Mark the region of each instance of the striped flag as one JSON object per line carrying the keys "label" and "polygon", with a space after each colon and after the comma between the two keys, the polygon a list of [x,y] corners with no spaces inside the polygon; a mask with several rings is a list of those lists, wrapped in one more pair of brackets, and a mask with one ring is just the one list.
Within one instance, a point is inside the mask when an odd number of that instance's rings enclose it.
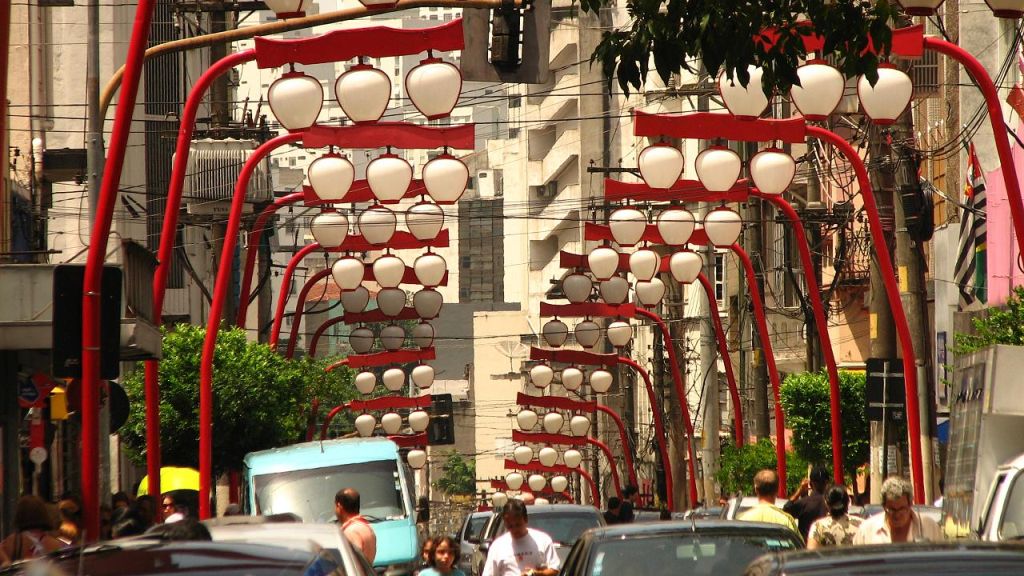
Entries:
{"label": "striped flag", "polygon": [[986,249],[987,240],[986,219],[986,199],[984,178],[973,142],[969,146],[968,166],[964,194],[964,207],[961,219],[959,237],[959,247],[955,271],[955,280],[958,286],[960,308],[964,309],[977,302],[984,304],[987,300],[987,272]]}

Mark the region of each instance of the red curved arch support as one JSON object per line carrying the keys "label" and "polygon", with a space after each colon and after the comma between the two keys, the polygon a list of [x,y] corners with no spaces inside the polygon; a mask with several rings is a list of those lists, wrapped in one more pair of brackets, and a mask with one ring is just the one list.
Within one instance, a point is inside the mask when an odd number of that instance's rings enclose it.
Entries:
{"label": "red curved arch support", "polygon": [[595,481],[582,467],[572,468],[562,465],[557,465],[546,467],[536,461],[532,461],[527,464],[519,464],[514,460],[506,459],[504,465],[505,469],[512,470],[538,472],[554,472],[565,475],[576,474],[585,480],[590,486],[592,503],[596,506],[600,506],[601,502],[600,495]]}
{"label": "red curved arch support", "polygon": [[281,326],[290,291],[291,278],[298,264],[308,255],[320,249],[322,247],[317,241],[304,246],[292,256],[285,268],[282,278],[281,289],[279,293],[269,341],[271,348],[276,349],[279,338]]}
{"label": "red curved arch support", "polygon": [[290,330],[288,346],[286,350],[285,357],[290,359],[294,357],[294,354],[299,327],[304,313],[305,304],[308,294],[315,285],[325,278],[331,276],[331,269],[327,268],[318,272],[309,278],[299,293],[293,320]]}
{"label": "red curved arch support", "polygon": [[[597,411],[601,412],[607,415],[615,422],[620,434],[620,441],[623,447],[623,462],[631,484],[638,487],[635,463],[629,443],[624,424],[620,416],[611,409],[605,405],[597,404],[596,407]],[[614,468],[614,461],[612,461],[612,467]]]}
{"label": "red curved arch support", "polygon": [[304,197],[304,192],[296,192],[276,199],[262,211],[247,234],[247,244],[246,259],[242,276],[238,311],[235,325],[244,329],[249,302],[252,297],[250,293],[253,274],[263,232],[267,227],[267,222],[281,208],[302,201]]}
{"label": "red curved arch support", "polygon": [[705,292],[709,305],[709,310],[716,333],[716,337],[719,354],[722,358],[731,397],[734,407],[733,413],[734,417],[734,439],[737,446],[742,447],[745,441],[742,408],[731,360],[728,350],[726,334],[722,325],[720,314],[713,286],[702,271],[697,277]]}
{"label": "red curved arch support", "polygon": [[[652,409],[652,413],[656,434],[656,438],[660,456],[663,463],[666,484],[668,488],[666,492],[666,503],[669,510],[674,510],[674,492],[671,488],[674,484],[671,468],[671,463],[667,443],[667,434],[664,424],[663,417],[653,384],[647,371],[638,363],[627,357],[619,356],[618,361],[633,368],[643,379]],[[634,485],[638,485],[635,476],[631,478]]]}

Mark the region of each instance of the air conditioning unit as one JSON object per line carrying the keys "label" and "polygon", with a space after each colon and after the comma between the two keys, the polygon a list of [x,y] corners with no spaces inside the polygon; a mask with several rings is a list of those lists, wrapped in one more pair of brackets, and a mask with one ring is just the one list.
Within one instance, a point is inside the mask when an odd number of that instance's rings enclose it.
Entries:
{"label": "air conditioning unit", "polygon": [[[226,139],[203,139],[191,141],[183,191],[188,214],[222,216],[228,214],[236,185],[242,168],[259,144],[256,140]],[[246,210],[252,212],[252,204],[272,201],[272,191],[269,178],[268,161],[264,159],[250,177],[246,194]]]}

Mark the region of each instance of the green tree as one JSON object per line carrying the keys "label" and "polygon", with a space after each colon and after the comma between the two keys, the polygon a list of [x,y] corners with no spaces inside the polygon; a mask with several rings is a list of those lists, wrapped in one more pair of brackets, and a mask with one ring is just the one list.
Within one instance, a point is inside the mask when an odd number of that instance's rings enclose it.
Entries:
{"label": "green tree", "polygon": [[475,493],[476,487],[476,476],[475,463],[467,460],[456,452],[452,452],[448,456],[446,461],[442,467],[443,475],[434,482],[434,487],[450,495],[471,495]]}
{"label": "green tree", "polygon": [[[766,93],[775,90],[786,92],[797,82],[796,69],[808,55],[802,39],[815,31],[825,38],[823,53],[837,55],[840,70],[849,77],[865,73],[872,82],[877,80],[878,54],[865,50],[870,43],[884,55],[891,49],[892,35],[890,27],[901,17],[898,7],[887,0],[764,0],[756,2],[745,0],[627,0],[626,7],[631,20],[629,26],[605,32],[591,60],[601,62],[606,78],[616,77],[623,91],[640,88],[647,76],[651,59],[658,74],[666,84],[673,73],[685,70],[696,73],[701,65],[714,79],[722,69],[745,86],[749,80],[747,65],[761,65],[764,69],[763,83]],[[582,9],[595,14],[611,5],[610,0],[580,0]],[[776,42],[765,42],[764,30],[778,30]]]}
{"label": "green tree", "polygon": [[1024,287],[1014,287],[1013,292],[1002,307],[987,309],[984,315],[972,319],[973,334],[956,333],[954,353],[958,355],[969,354],[995,344],[1024,345]]}
{"label": "green tree", "polygon": [[[723,448],[717,478],[723,494],[752,494],[754,474],[763,469],[777,470],[777,460],[774,443],[767,437],[755,443],[748,443],[741,447],[737,447],[731,442]],[[798,487],[807,465],[806,461],[790,450],[787,454],[787,491],[792,492]]]}
{"label": "green tree", "polygon": [[[244,330],[234,328],[220,331],[214,364],[213,463],[215,473],[239,468],[246,453],[296,442],[305,436],[312,398],[320,399],[320,416],[332,407],[358,395],[352,383],[353,373],[345,368],[326,373],[327,360],[287,360],[265,345],[248,341]],[[198,461],[199,368],[205,328],[182,324],[164,334],[160,379],[161,456],[164,464],[195,467]],[[129,419],[119,433],[135,460],[144,459],[146,447],[144,372],[141,366],[124,380],[123,384],[131,402]]]}
{"label": "green tree", "polygon": [[[789,374],[783,383],[780,391],[787,427],[793,431],[792,448],[805,460],[831,469],[833,446],[831,435],[831,420],[829,382],[826,372],[812,373]],[[843,466],[848,477],[869,458],[869,425],[865,412],[865,374],[856,372],[839,371],[843,451]]]}

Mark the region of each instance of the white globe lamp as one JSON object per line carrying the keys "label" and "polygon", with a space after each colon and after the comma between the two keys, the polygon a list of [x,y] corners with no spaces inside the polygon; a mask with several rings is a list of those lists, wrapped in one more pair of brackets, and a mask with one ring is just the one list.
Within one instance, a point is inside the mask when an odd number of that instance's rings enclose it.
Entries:
{"label": "white globe lamp", "polygon": [[801,85],[793,85],[790,92],[791,97],[796,108],[804,118],[810,121],[822,121],[828,118],[838,107],[844,95],[845,79],[840,71],[823,60],[814,59],[797,68],[797,74]]}
{"label": "white globe lamp", "polygon": [[621,208],[613,211],[609,218],[609,226],[612,237],[620,246],[632,246],[641,240],[646,230],[647,222],[647,218],[645,214],[639,210],[632,208]]}
{"label": "white globe lamp", "polygon": [[553,348],[559,348],[564,344],[568,336],[568,325],[556,318],[545,323],[542,328],[542,335],[547,345]]}
{"label": "white globe lamp", "polygon": [[431,387],[434,382],[435,376],[435,372],[434,368],[428,365],[422,364],[414,367],[411,373],[411,378],[415,386],[420,389],[426,389]]}
{"label": "white globe lamp", "polygon": [[554,492],[559,493],[564,493],[568,486],[568,479],[563,475],[558,475],[551,478],[550,482],[551,488]]}
{"label": "white globe lamp", "polygon": [[355,171],[351,162],[346,158],[338,154],[328,153],[314,160],[307,168],[307,177],[313,190],[320,199],[329,203],[338,203],[343,201],[354,180]]}
{"label": "white globe lamp", "polygon": [[673,254],[670,258],[669,264],[670,272],[674,280],[682,284],[689,284],[697,280],[703,267],[703,260],[699,254],[688,250],[684,250]]}
{"label": "white globe lamp", "polygon": [[689,241],[695,226],[695,220],[693,215],[690,211],[683,209],[668,209],[660,213],[657,219],[657,229],[664,243],[671,246],[677,246],[682,245]]}
{"label": "white globe lamp", "polygon": [[467,188],[469,179],[469,170],[464,162],[448,154],[443,154],[425,163],[422,170],[422,179],[427,192],[435,202],[449,204],[458,201]]}
{"label": "white globe lamp", "polygon": [[517,464],[524,465],[532,461],[534,454],[533,449],[527,446],[520,445],[515,448],[513,452],[513,458]]}
{"label": "white globe lamp", "polygon": [[878,79],[873,87],[864,75],[858,81],[858,94],[864,113],[877,125],[892,125],[907,108],[911,100],[913,89],[912,81],[906,73],[889,65],[883,64],[878,67]]}
{"label": "white globe lamp", "polygon": [[547,483],[547,479],[543,475],[537,474],[531,474],[528,479],[528,485],[531,490],[535,492],[538,492],[544,489]]}
{"label": "white globe lamp", "polygon": [[406,213],[406,225],[409,231],[417,240],[426,241],[432,240],[437,237],[443,227],[445,215],[442,208],[436,204],[428,202],[421,202],[410,207]]}
{"label": "white globe lamp", "polygon": [[392,83],[390,77],[383,71],[367,64],[358,64],[339,76],[335,83],[335,94],[337,101],[347,117],[357,124],[364,123],[377,122],[383,115],[387,108],[391,94]]}
{"label": "white globe lamp", "polygon": [[394,212],[383,206],[376,206],[363,211],[358,218],[357,225],[360,233],[367,242],[373,245],[378,246],[387,244],[394,234],[397,224],[397,218]]}
{"label": "white globe lamp", "polygon": [[728,148],[720,146],[714,146],[701,151],[695,160],[695,170],[699,181],[709,192],[727,192],[734,186],[740,174],[742,167],[742,160],[738,153]]}
{"label": "white globe lamp", "polygon": [[342,246],[348,234],[349,226],[349,220],[345,215],[335,211],[331,210],[322,212],[313,218],[310,224],[310,229],[314,239],[318,243],[324,248],[336,248]]}
{"label": "white globe lamp", "polygon": [[568,300],[573,303],[581,303],[588,300],[592,292],[593,282],[589,276],[583,274],[575,273],[567,276],[562,280],[562,290]]}
{"label": "white globe lamp", "polygon": [[792,156],[777,148],[767,148],[756,153],[749,162],[749,169],[752,181],[762,193],[773,195],[780,195],[788,189],[794,178],[796,170],[796,164]]}
{"label": "white globe lamp", "polygon": [[564,418],[561,413],[555,412],[549,412],[543,417],[542,424],[545,431],[550,434],[555,434],[560,431],[564,423]]}
{"label": "white globe lamp", "polygon": [[633,252],[629,257],[629,265],[631,273],[639,280],[645,281],[649,281],[658,273],[661,263],[661,259],[656,251],[645,248]]}
{"label": "white globe lamp", "polygon": [[546,446],[539,450],[537,456],[539,462],[543,465],[547,467],[553,466],[557,462],[559,454],[557,450],[551,447]]}
{"label": "white globe lamp", "polygon": [[447,263],[443,257],[434,253],[427,253],[419,256],[415,261],[413,266],[415,274],[419,283],[425,287],[431,288],[439,286],[442,283],[447,272]]}
{"label": "white globe lamp", "polygon": [[568,468],[573,469],[579,467],[582,462],[583,456],[581,452],[575,449],[568,449],[563,454],[563,462]]}
{"label": "white globe lamp", "polygon": [[582,437],[587,435],[590,429],[591,425],[590,419],[582,415],[575,415],[570,420],[570,430],[572,435],[576,437]]}
{"label": "white globe lamp", "polygon": [[332,267],[332,276],[341,291],[349,291],[354,290],[360,286],[365,274],[365,264],[359,259],[351,256],[347,256],[337,260]]}
{"label": "white globe lamp", "polygon": [[538,364],[530,369],[530,379],[532,385],[540,389],[544,389],[552,382],[554,375],[552,368],[546,364]]}
{"label": "white globe lamp", "polygon": [[360,327],[353,330],[349,335],[349,344],[353,351],[358,354],[364,354],[368,352],[372,349],[374,341],[374,333],[368,328],[364,327]]}
{"label": "white globe lamp", "polygon": [[382,374],[382,382],[387,390],[394,392],[401,390],[405,387],[406,381],[406,376],[403,370],[396,368],[389,368]]}
{"label": "white globe lamp", "polygon": [[708,239],[711,243],[717,247],[726,247],[730,246],[736,242],[742,230],[742,219],[739,214],[732,210],[724,207],[720,207],[710,212],[705,216],[704,223],[704,229]]}
{"label": "white globe lamp", "polygon": [[580,369],[573,367],[567,367],[561,371],[561,383],[564,388],[569,391],[576,391],[581,387],[585,379],[585,375]]}
{"label": "white globe lamp", "polygon": [[505,482],[508,489],[513,490],[519,490],[522,486],[526,478],[521,473],[517,472],[511,472],[505,476]]}
{"label": "white globe lamp", "polygon": [[423,60],[406,74],[405,83],[406,92],[415,107],[422,115],[431,120],[449,116],[456,105],[462,88],[462,76],[460,70],[454,65],[437,58],[428,58]]}
{"label": "white globe lamp", "polygon": [[588,256],[588,265],[591,271],[596,278],[601,281],[606,280],[612,277],[618,269],[619,263],[619,254],[616,250],[606,247],[599,247],[590,252]]}
{"label": "white globe lamp", "polygon": [[282,126],[290,132],[305,130],[310,127],[316,122],[323,104],[323,89],[318,80],[311,76],[300,72],[291,71],[284,74],[272,83],[268,90],[268,102],[272,112]]}
{"label": "white globe lamp", "polygon": [[682,152],[677,148],[666,143],[659,143],[645,147],[638,156],[638,165],[642,178],[648,187],[656,189],[669,189],[677,182],[682,173],[684,165],[684,158]]}
{"label": "white globe lamp", "polygon": [[527,432],[533,430],[539,420],[539,416],[535,411],[528,409],[521,409],[516,415],[517,424],[520,430]]}
{"label": "white globe lamp", "polygon": [[405,272],[406,267],[405,262],[400,258],[391,254],[386,254],[377,258],[373,263],[372,268],[376,282],[383,288],[397,288],[402,282]]}
{"label": "white globe lamp", "polygon": [[633,335],[631,326],[628,322],[622,321],[614,321],[607,326],[607,336],[609,341],[613,347],[620,348],[627,346],[631,340]]}
{"label": "white globe lamp", "polygon": [[413,305],[417,314],[421,319],[428,320],[436,318],[438,316],[443,305],[443,297],[440,292],[431,288],[426,288],[415,293],[413,299]]}
{"label": "white globe lamp", "polygon": [[408,190],[413,176],[413,168],[408,161],[394,154],[383,154],[370,161],[366,168],[366,178],[367,184],[375,198],[382,202],[396,202],[402,199]]}
{"label": "white globe lamp", "polygon": [[613,382],[613,376],[609,371],[602,369],[594,370],[590,375],[590,384],[591,388],[595,393],[602,394],[609,391]]}
{"label": "white globe lamp", "polygon": [[402,418],[398,413],[390,412],[383,415],[381,419],[381,426],[385,433],[389,435],[397,434],[401,428],[402,422]]}
{"label": "white globe lamp", "polygon": [[408,417],[408,422],[411,430],[416,433],[424,432],[428,428],[430,417],[426,411],[421,410],[417,410],[410,413]]}
{"label": "white globe lamp", "polygon": [[343,308],[346,313],[360,313],[366,310],[370,296],[369,292],[365,287],[361,285],[352,290],[341,292],[341,300]]}
{"label": "white globe lamp", "polygon": [[386,288],[379,291],[377,295],[377,302],[378,308],[386,317],[393,318],[399,316],[404,309],[407,301],[407,295],[404,290],[397,288]]}
{"label": "white globe lamp", "polygon": [[628,299],[629,283],[625,278],[619,276],[614,276],[607,280],[600,282],[599,289],[601,297],[606,303],[615,305],[624,303]]}
{"label": "white globe lamp", "polygon": [[658,305],[664,297],[666,290],[664,282],[660,278],[656,277],[648,281],[638,281],[635,286],[635,291],[638,302],[645,307],[652,308]]}
{"label": "white globe lamp", "polygon": [[[506,493],[502,492],[496,492],[491,495],[491,503],[494,508],[501,508],[507,504],[509,499]],[[366,0],[360,0],[365,2]]]}
{"label": "white globe lamp", "polygon": [[593,348],[597,344],[601,337],[601,330],[599,325],[595,322],[591,320],[585,320],[576,324],[574,331],[574,336],[577,343],[585,349]]}
{"label": "white globe lamp", "polygon": [[425,322],[420,322],[413,327],[411,336],[414,345],[422,349],[429,348],[433,345],[435,335],[435,331],[431,323]]}
{"label": "white globe lamp", "polygon": [[411,468],[417,470],[421,469],[425,466],[427,459],[427,452],[421,449],[415,449],[409,451],[406,458],[408,463]]}
{"label": "white globe lamp", "polygon": [[372,435],[377,423],[376,418],[370,414],[362,414],[356,418],[354,424],[359,435],[363,437],[368,437]]}
{"label": "white globe lamp", "polygon": [[402,327],[398,325],[388,325],[381,330],[380,337],[381,343],[386,350],[393,351],[401,349],[404,343],[406,334]]}
{"label": "white globe lamp", "polygon": [[741,119],[754,119],[760,117],[768,107],[770,101],[764,92],[762,82],[763,68],[756,66],[750,65],[747,70],[749,74],[749,81],[746,86],[742,85],[737,74],[732,78],[723,70],[718,79],[718,88],[724,102],[730,113]]}
{"label": "white globe lamp", "polygon": [[361,394],[366,395],[371,394],[376,386],[376,375],[371,372],[365,371],[357,374],[354,379],[354,383],[357,389]]}

